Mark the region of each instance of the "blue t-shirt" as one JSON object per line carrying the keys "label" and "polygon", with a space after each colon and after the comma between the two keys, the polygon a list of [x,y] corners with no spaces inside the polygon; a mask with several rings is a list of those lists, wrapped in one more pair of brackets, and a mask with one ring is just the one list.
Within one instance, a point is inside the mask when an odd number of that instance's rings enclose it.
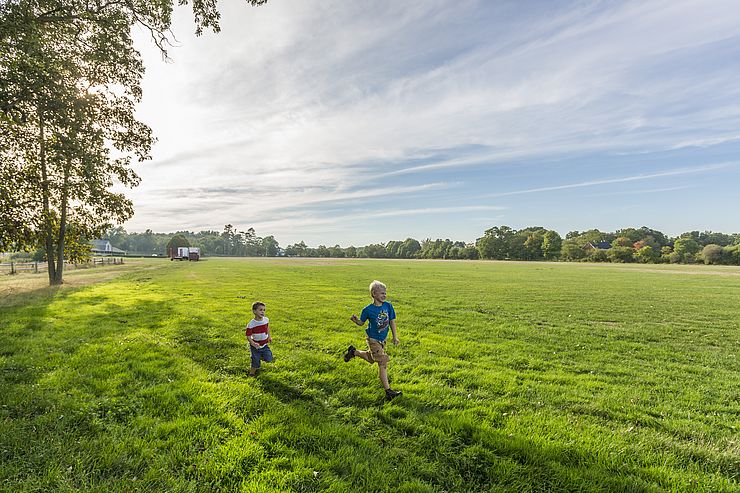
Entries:
{"label": "blue t-shirt", "polygon": [[395,320],[396,315],[391,303],[386,301],[380,306],[371,303],[362,310],[360,318],[361,323],[370,320],[366,332],[367,336],[378,341],[383,341],[387,338],[390,321]]}

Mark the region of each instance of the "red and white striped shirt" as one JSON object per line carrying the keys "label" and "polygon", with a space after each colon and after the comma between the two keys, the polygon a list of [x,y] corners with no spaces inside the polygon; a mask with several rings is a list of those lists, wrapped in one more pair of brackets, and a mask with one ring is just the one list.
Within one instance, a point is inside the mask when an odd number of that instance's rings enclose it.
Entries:
{"label": "red and white striped shirt", "polygon": [[246,331],[246,336],[249,337],[251,336],[254,341],[260,345],[261,347],[267,344],[269,335],[269,321],[268,317],[263,317],[261,321],[253,319],[247,324]]}

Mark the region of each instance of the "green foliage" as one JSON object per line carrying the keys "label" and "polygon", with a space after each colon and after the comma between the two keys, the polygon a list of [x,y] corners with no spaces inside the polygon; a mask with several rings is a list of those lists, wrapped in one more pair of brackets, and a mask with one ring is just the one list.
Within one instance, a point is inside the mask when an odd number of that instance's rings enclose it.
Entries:
{"label": "green foliage", "polygon": [[643,263],[655,263],[659,261],[660,256],[651,246],[647,245],[634,252],[634,257],[638,262]]}
{"label": "green foliage", "polygon": [[[67,226],[73,224],[83,237],[95,238],[111,223],[122,223],[133,215],[132,203],[123,194],[110,191],[115,182],[127,187],[135,187],[140,180],[131,168],[132,161],[146,161],[154,140],[150,128],[135,119],[135,106],[142,98],[141,80],[144,70],[140,54],[133,46],[131,31],[136,27],[147,30],[164,55],[171,40],[172,0],[117,2],[100,2],[47,0],[0,1],[0,181],[3,185],[0,195],[0,250],[31,250],[43,246],[47,258],[50,284],[62,284],[64,251],[84,253],[78,248],[66,249]],[[197,34],[206,28],[219,31],[216,1],[198,2],[192,3]],[[265,0],[247,0],[256,6]]]}
{"label": "green foliage", "polygon": [[307,252],[307,245],[302,241],[300,242],[286,247],[285,252],[286,256],[293,257],[305,257]]}
{"label": "green foliage", "polygon": [[[4,54],[0,79],[7,118],[0,120],[0,175],[4,179],[13,175],[21,176],[25,186],[13,192],[1,209],[0,222],[7,224],[6,215],[22,217],[28,234],[9,238],[16,247],[31,248],[44,244],[48,260],[50,284],[62,283],[62,265],[67,226],[72,222],[89,237],[109,221],[123,221],[132,215],[132,204],[120,194],[109,192],[114,178],[124,186],[136,186],[139,178],[128,168],[132,158],[146,159],[152,142],[150,130],[133,118],[133,106],[142,97],[139,83],[143,70],[137,52],[133,49],[128,26],[118,10],[100,7],[94,11],[75,11],[80,5],[28,1],[3,3],[0,12],[0,51]],[[111,158],[111,147],[120,157]]]}
{"label": "green foliage", "polygon": [[540,260],[544,258],[542,247],[543,247],[544,237],[544,229],[539,229],[527,233],[526,239],[523,244],[524,250],[524,260]]}
{"label": "green foliage", "polygon": [[582,259],[586,257],[586,253],[583,249],[574,238],[564,240],[561,250],[561,258],[564,260],[578,260]]}
{"label": "green foliage", "polygon": [[413,258],[417,257],[422,248],[420,243],[415,239],[411,238],[407,238],[399,249],[399,258]]}
{"label": "green foliage", "polygon": [[740,265],[740,242],[731,246],[723,247],[722,258],[722,263],[726,265]]}
{"label": "green foliage", "polygon": [[479,251],[475,246],[471,245],[466,245],[461,251],[461,258],[469,260],[475,260],[479,259]]}
{"label": "green foliage", "polygon": [[280,250],[279,244],[272,234],[261,239],[261,252],[265,255],[263,256],[272,257],[277,256]]}
{"label": "green foliage", "polygon": [[457,242],[447,239],[444,240],[440,239],[433,240],[427,239],[421,243],[421,249],[417,254],[418,258],[429,259],[460,259],[462,249],[466,246],[464,242]]}
{"label": "green foliage", "polygon": [[631,246],[614,246],[605,252],[610,262],[624,263],[628,263],[634,261],[634,251]]}
{"label": "green foliage", "polygon": [[510,249],[509,244],[515,234],[515,230],[507,226],[495,227],[486,230],[484,236],[476,241],[476,245],[480,254],[480,258],[502,260],[507,258]]}
{"label": "green foliage", "polygon": [[582,247],[590,243],[596,244],[604,241],[609,242],[613,241],[616,235],[599,231],[598,229],[593,229],[584,232],[576,236],[572,236],[568,239],[572,239],[577,244]]}
{"label": "green foliage", "polygon": [[[6,491],[362,491],[395,492],[698,491],[724,493],[737,492],[737,325],[740,296],[737,267],[555,264],[300,260],[209,260],[198,263],[142,262],[142,269],[114,280],[78,289],[51,288],[0,302],[0,483]],[[375,277],[384,281],[398,314],[400,346],[390,348],[390,379],[405,395],[389,403],[384,401],[375,368],[357,360],[344,363],[341,355],[348,344],[363,341],[364,333],[347,318],[370,301],[365,286]],[[248,378],[249,354],[243,332],[254,299],[266,301],[276,360],[253,379]]]}
{"label": "green foliage", "polygon": [[611,244],[615,247],[626,247],[631,248],[634,242],[629,238],[627,237],[622,236],[614,239],[613,243]]}
{"label": "green foliage", "polygon": [[589,250],[587,257],[590,261],[597,262],[609,262],[610,258],[606,250],[595,249],[597,250]]}
{"label": "green foliage", "polygon": [[723,249],[720,245],[710,244],[705,246],[702,250],[701,255],[703,260],[705,264],[718,264],[722,263],[723,255]]}
{"label": "green foliage", "polygon": [[89,241],[88,232],[77,228],[75,223],[68,225],[64,243],[64,258],[68,261],[76,264],[88,262],[92,256],[92,246]]}
{"label": "green foliage", "polygon": [[190,243],[184,236],[180,234],[175,234],[169,241],[166,246],[167,256],[172,257],[177,254],[178,248],[183,247],[191,247]]}
{"label": "green foliage", "polygon": [[697,241],[689,237],[681,237],[674,242],[674,253],[676,253],[683,262],[691,262],[694,260],[694,256],[700,251],[701,247]]}
{"label": "green foliage", "polygon": [[386,258],[386,250],[383,244],[369,244],[359,249],[358,254],[359,257],[370,258]]}
{"label": "green foliage", "polygon": [[726,246],[723,247],[715,244],[707,244],[702,250],[699,256],[704,263],[708,265],[740,265],[740,245]]}
{"label": "green foliage", "polygon": [[[629,240],[631,244],[641,241],[646,245],[650,246],[654,249],[658,249],[663,246],[668,245],[670,242],[667,236],[663,233],[643,226],[639,229],[633,228],[628,228],[617,231],[613,234],[617,237],[625,237]],[[619,245],[622,246],[629,246],[627,245]]]}
{"label": "green foliage", "polygon": [[694,240],[701,247],[711,244],[715,244],[721,246],[729,246],[737,242],[738,234],[732,235],[717,232],[707,231],[702,232],[696,231],[692,231],[690,232],[686,232],[680,235],[681,238]]}
{"label": "green foliage", "polygon": [[549,230],[544,233],[542,248],[543,257],[549,260],[557,259],[560,256],[563,244],[562,237],[555,231]]}

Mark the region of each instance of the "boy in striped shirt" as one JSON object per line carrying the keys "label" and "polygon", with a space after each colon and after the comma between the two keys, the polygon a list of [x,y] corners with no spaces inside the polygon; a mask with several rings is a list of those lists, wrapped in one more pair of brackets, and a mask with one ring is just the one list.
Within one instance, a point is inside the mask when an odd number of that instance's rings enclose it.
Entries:
{"label": "boy in striped shirt", "polygon": [[246,336],[250,344],[251,360],[250,376],[255,376],[261,365],[261,361],[272,362],[273,356],[268,343],[272,342],[269,327],[269,320],[265,315],[266,307],[263,302],[258,301],[253,303],[252,308],[254,318],[246,325]]}

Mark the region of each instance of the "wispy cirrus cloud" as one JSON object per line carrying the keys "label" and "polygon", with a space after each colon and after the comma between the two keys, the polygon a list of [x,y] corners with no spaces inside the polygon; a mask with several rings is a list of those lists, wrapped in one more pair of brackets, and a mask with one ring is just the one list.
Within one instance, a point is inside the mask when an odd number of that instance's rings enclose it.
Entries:
{"label": "wispy cirrus cloud", "polygon": [[693,188],[689,185],[685,185],[683,186],[661,188],[641,189],[603,193],[599,195],[604,196],[627,195],[652,194],[657,194],[667,192],[672,192],[689,189]]}
{"label": "wispy cirrus cloud", "polygon": [[[272,2],[257,9],[224,4],[222,33],[193,40],[180,35],[183,47],[172,51],[176,63],[164,65],[151,57],[140,114],[160,137],[153,161],[140,169],[144,184],[132,193],[138,215],[126,227],[171,230],[239,222],[245,226],[260,224],[284,243],[301,240],[351,244],[357,233],[345,229],[333,205],[340,204],[344,210],[376,209],[376,215],[356,215],[390,238],[404,236],[404,227],[418,235],[477,237],[493,218],[522,226],[544,223],[548,211],[558,211],[550,227],[566,230],[585,219],[600,221],[632,220],[606,208],[592,218],[579,217],[566,198],[541,208],[532,199],[516,207],[510,202],[498,215],[470,214],[468,208],[496,206],[487,200],[543,192],[593,187],[606,194],[627,193],[644,180],[664,180],[662,190],[678,190],[689,185],[709,203],[732,194],[717,192],[739,178],[737,166],[710,167],[728,160],[740,150],[740,42],[740,16],[732,1],[559,2],[530,5],[475,1],[386,2],[332,1],[315,4]],[[702,216],[679,203],[657,208],[651,194],[642,194],[646,211],[679,210],[684,214],[653,213],[654,226],[680,230],[677,216],[691,229]],[[405,218],[433,216],[447,210],[456,210],[467,221],[401,221]],[[698,227],[730,228],[737,222],[718,221]],[[190,20],[177,19],[176,30],[188,32]],[[186,213],[184,199],[195,206]],[[428,211],[416,216],[402,211]],[[397,210],[386,209],[390,199]]]}
{"label": "wispy cirrus cloud", "polygon": [[[487,195],[487,197],[496,197],[525,194],[589,187],[608,185],[619,183],[642,181],[665,177],[670,177],[709,172],[715,170],[719,170],[738,166],[740,162],[728,162],[702,166],[676,169],[657,173],[641,174],[630,176],[587,181],[567,184],[496,193]],[[684,189],[688,187],[681,186],[662,189],[663,191]]]}

